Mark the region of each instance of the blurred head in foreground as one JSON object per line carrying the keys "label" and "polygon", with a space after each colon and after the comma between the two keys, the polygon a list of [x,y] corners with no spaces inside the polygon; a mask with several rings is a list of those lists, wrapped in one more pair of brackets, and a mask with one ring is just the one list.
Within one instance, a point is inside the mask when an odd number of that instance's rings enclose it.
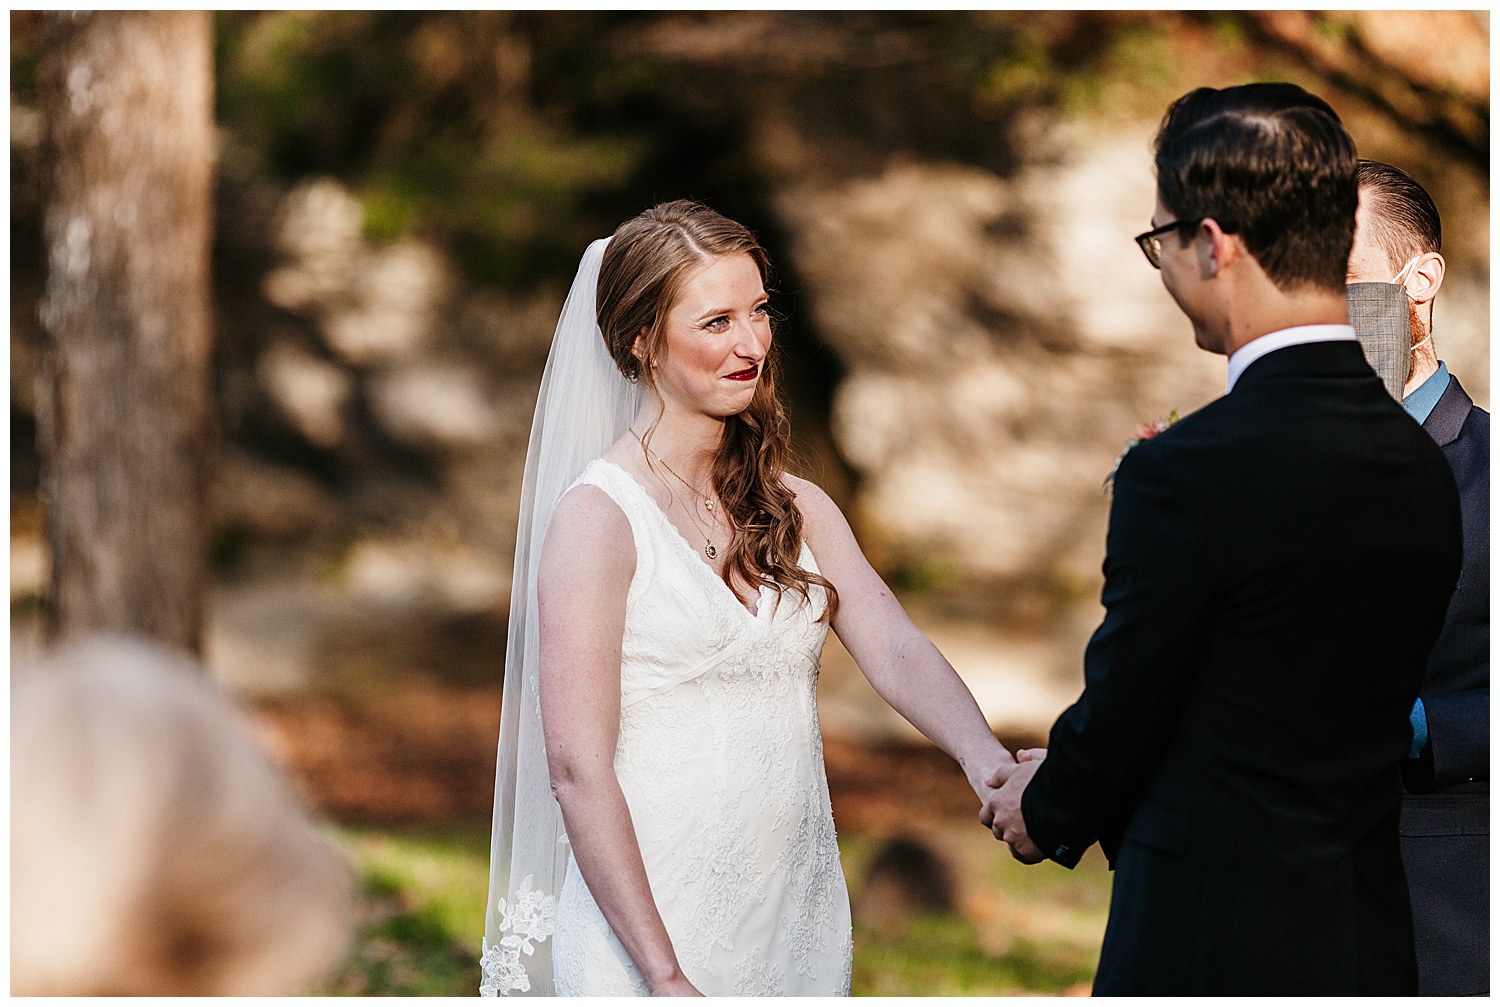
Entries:
{"label": "blurred head in foreground", "polygon": [[244,730],[236,711],[186,658],[129,639],[96,638],[61,649],[30,668],[17,668],[12,680],[11,987],[12,995],[237,995],[294,993],[334,964],[346,947],[352,927],[352,883],[347,865],[309,819],[276,769]]}

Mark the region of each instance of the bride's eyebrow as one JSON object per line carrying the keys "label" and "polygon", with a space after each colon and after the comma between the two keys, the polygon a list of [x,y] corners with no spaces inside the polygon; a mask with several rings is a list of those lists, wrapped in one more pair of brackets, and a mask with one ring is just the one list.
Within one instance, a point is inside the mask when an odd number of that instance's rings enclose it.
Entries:
{"label": "bride's eyebrow", "polygon": [[700,314],[695,324],[700,325],[713,320],[717,318],[733,314],[734,310],[732,307],[718,307]]}
{"label": "bride's eyebrow", "polygon": [[[724,315],[732,314],[734,309],[729,307],[722,307],[709,310],[699,315],[693,324],[701,324]],[[762,294],[753,300],[752,309],[764,303],[769,303],[769,294]]]}

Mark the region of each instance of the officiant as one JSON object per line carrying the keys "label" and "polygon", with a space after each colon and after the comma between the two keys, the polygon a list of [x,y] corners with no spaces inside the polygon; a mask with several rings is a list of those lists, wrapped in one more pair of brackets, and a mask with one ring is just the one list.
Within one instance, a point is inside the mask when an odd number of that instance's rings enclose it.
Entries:
{"label": "officiant", "polygon": [[1463,567],[1439,637],[1428,660],[1418,698],[1411,712],[1413,740],[1403,771],[1404,788],[1400,824],[1402,857],[1411,898],[1418,963],[1419,992],[1423,995],[1488,995],[1488,921],[1489,605],[1488,526],[1489,505],[1489,413],[1475,404],[1438,355],[1433,339],[1433,306],[1445,274],[1439,212],[1426,190],[1401,169],[1367,159],[1359,163],[1359,199],[1355,240],[1348,269],[1350,318],[1372,362],[1408,412],[1436,440],[1452,468],[1459,489],[1463,540]]}

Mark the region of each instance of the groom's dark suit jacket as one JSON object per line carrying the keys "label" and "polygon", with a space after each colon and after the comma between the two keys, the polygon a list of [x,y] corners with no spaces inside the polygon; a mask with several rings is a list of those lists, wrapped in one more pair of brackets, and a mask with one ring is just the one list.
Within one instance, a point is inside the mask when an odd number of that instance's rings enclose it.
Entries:
{"label": "groom's dark suit jacket", "polygon": [[1096,838],[1116,869],[1112,906],[1094,990],[1102,994],[1408,994],[1417,991],[1411,915],[1399,851],[1400,766],[1411,744],[1409,714],[1460,570],[1460,505],[1452,472],[1435,442],[1390,398],[1353,341],[1298,345],[1274,351],[1249,365],[1231,392],[1126,454],[1115,477],[1102,600],[1108,612],[1085,653],[1085,692],[1052,729],[1047,757],[1022,798],[1027,831],[1045,854],[1070,867]]}

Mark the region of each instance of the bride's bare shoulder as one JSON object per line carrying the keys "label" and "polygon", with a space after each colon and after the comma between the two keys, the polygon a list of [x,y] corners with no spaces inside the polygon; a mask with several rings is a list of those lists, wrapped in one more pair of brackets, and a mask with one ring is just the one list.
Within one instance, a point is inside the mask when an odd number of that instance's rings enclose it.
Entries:
{"label": "bride's bare shoulder", "polygon": [[586,557],[602,566],[634,569],[635,549],[629,520],[617,502],[604,489],[590,483],[581,483],[568,490],[558,503],[549,523],[543,547],[542,564],[544,568],[554,566],[565,556]]}
{"label": "bride's bare shoulder", "polygon": [[799,508],[812,504],[817,505],[824,501],[831,505],[832,501],[822,489],[816,483],[788,472],[783,474],[781,478],[783,483],[796,497]]}
{"label": "bride's bare shoulder", "polygon": [[788,473],[783,476],[783,482],[794,495],[796,504],[804,519],[804,536],[813,543],[833,537],[841,537],[851,534],[847,521],[838,506],[826,492],[809,480]]}

